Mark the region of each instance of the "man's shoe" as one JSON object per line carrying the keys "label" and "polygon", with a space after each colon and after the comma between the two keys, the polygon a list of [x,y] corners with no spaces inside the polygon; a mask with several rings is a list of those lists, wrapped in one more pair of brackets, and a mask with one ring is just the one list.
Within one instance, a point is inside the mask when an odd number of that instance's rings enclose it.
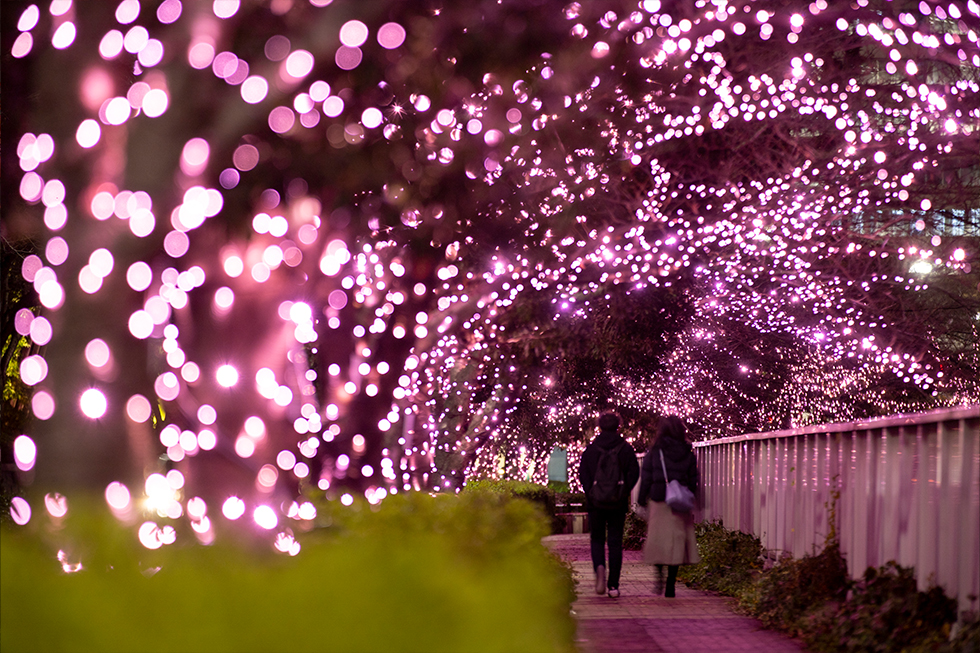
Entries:
{"label": "man's shoe", "polygon": [[604,566],[602,564],[596,568],[596,584],[595,588],[598,595],[602,595],[606,594],[606,571]]}

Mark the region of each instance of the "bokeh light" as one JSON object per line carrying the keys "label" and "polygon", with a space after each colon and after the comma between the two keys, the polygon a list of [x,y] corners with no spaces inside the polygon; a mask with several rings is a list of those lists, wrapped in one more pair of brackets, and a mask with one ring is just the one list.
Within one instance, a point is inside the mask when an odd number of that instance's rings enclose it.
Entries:
{"label": "bokeh light", "polygon": [[19,435],[14,439],[13,446],[15,464],[18,469],[22,471],[29,471],[34,467],[36,460],[37,449],[32,439],[26,435]]}
{"label": "bokeh light", "polygon": [[233,387],[238,383],[239,377],[237,369],[233,366],[229,364],[224,364],[219,367],[216,372],[215,377],[219,385],[225,388],[229,388]]}
{"label": "bokeh light", "polygon": [[16,496],[11,499],[10,512],[11,518],[15,524],[22,526],[27,524],[31,520],[32,513],[29,502],[22,497]]}
{"label": "bokeh light", "polygon": [[267,505],[260,505],[253,511],[253,519],[257,525],[266,530],[274,530],[278,524],[278,518],[273,508]]}
{"label": "bokeh light", "polygon": [[91,419],[97,419],[104,416],[108,406],[106,396],[101,390],[95,388],[91,388],[84,391],[80,397],[79,401],[79,405],[84,415]]}

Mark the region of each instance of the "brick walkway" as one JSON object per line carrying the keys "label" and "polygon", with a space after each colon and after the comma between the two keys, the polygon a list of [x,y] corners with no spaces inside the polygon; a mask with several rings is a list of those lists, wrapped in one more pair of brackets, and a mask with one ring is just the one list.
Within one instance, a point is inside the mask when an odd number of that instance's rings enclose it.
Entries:
{"label": "brick walkway", "polygon": [[642,562],[642,553],[638,551],[625,551],[619,598],[615,599],[594,594],[594,580],[589,551],[589,535],[550,535],[544,539],[544,544],[573,564],[577,587],[577,599],[571,608],[578,623],[576,643],[580,653],[649,653],[660,652],[695,653],[703,651],[714,653],[736,652],[797,653],[805,650],[802,644],[777,632],[763,629],[757,620],[734,613],[731,608],[731,599],[688,588],[678,581],[674,599],[653,595],[654,569]]}

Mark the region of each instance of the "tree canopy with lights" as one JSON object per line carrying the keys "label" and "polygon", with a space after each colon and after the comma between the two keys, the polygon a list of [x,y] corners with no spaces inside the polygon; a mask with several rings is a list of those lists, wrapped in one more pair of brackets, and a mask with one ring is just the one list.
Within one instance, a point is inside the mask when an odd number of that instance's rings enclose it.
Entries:
{"label": "tree canopy with lights", "polygon": [[555,445],[580,453],[599,409],[617,408],[639,448],[660,414],[681,414],[701,439],[980,401],[978,250],[980,211],[980,8],[976,0],[816,2],[726,0],[554,2],[543,0],[342,3],[329,0],[180,0],[53,3],[4,8],[3,236],[14,279],[4,276],[5,398],[29,407],[19,438],[3,429],[20,468],[44,489],[129,488],[175,519],[191,509],[180,501],[267,503],[286,513],[304,491],[379,501],[390,491],[458,488],[469,475],[502,475],[545,481],[547,459]]}

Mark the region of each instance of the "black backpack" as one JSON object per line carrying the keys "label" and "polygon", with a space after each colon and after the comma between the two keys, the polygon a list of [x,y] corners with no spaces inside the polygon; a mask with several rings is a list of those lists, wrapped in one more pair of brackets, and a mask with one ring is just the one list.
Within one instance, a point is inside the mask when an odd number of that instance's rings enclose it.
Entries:
{"label": "black backpack", "polygon": [[600,455],[592,486],[589,490],[589,500],[594,507],[609,509],[620,508],[626,498],[628,490],[625,486],[624,472],[621,468],[619,457],[620,451],[629,444],[625,441],[611,449],[599,449]]}

